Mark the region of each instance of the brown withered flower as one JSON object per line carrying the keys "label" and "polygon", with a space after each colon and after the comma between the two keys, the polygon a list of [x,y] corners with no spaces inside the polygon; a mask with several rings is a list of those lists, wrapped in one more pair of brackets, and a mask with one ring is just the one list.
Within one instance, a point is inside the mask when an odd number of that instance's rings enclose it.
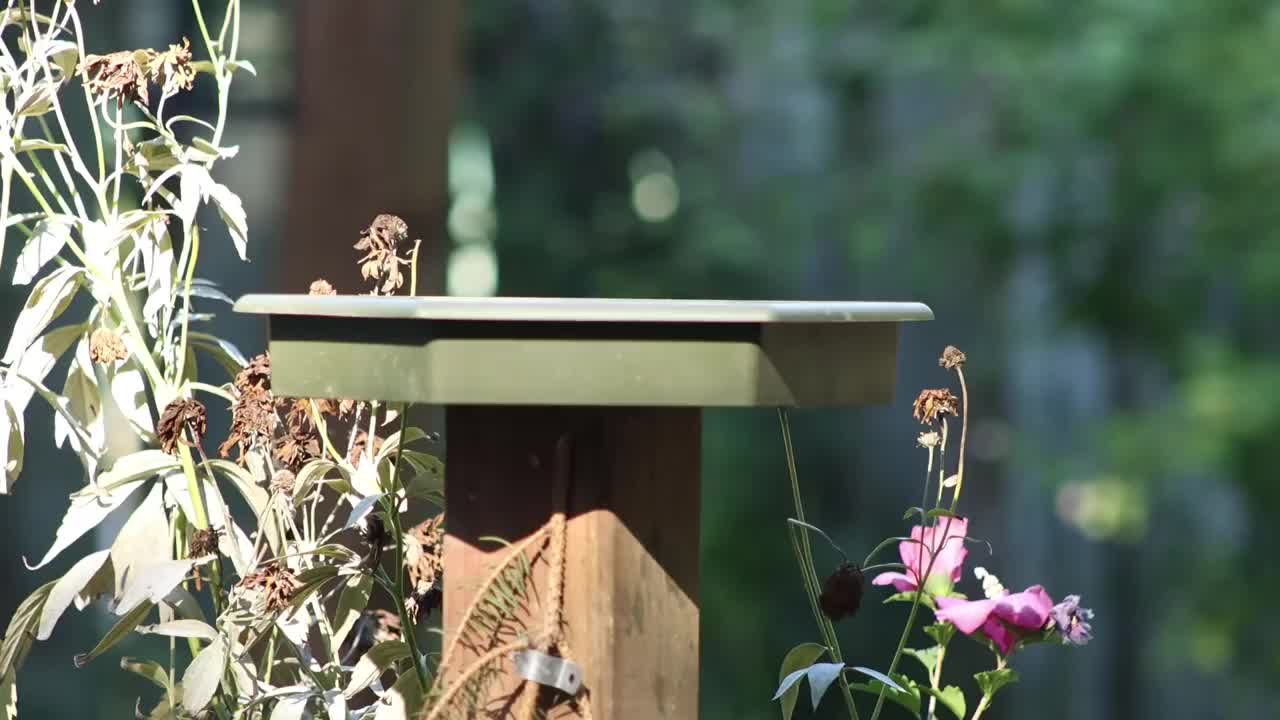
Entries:
{"label": "brown withered flower", "polygon": [[313,426],[309,429],[297,428],[287,428],[286,432],[275,440],[274,449],[274,454],[277,460],[295,473],[308,461],[321,456],[321,441],[318,433]]}
{"label": "brown withered flower", "polygon": [[91,334],[89,344],[89,353],[91,361],[102,364],[108,364],[128,358],[129,353],[122,339],[114,331],[104,328],[98,328]]}
{"label": "brown withered flower", "polygon": [[197,71],[191,66],[192,58],[189,41],[185,36],[180,44],[170,44],[168,50],[163,52],[149,51],[147,70],[151,79],[161,86],[164,94],[169,95],[179,91],[192,89]]}
{"label": "brown withered flower", "polygon": [[246,388],[253,386],[267,390],[271,390],[271,365],[269,353],[262,353],[250,359],[244,368],[237,373],[233,383],[237,390],[244,392]]}
{"label": "brown withered flower", "polygon": [[360,232],[360,239],[352,246],[366,254],[359,260],[362,278],[382,283],[375,289],[374,294],[390,294],[403,285],[404,278],[399,266],[409,264],[409,260],[400,258],[397,254],[398,246],[408,239],[408,227],[404,220],[392,214],[379,214],[368,227]]}
{"label": "brown withered flower", "polygon": [[913,415],[920,422],[927,425],[935,423],[941,416],[950,415],[954,416],[958,414],[959,400],[950,389],[943,388],[939,389],[924,389],[913,404]]}
{"label": "brown withered flower", "polygon": [[341,419],[348,417],[354,412],[356,405],[356,400],[347,398],[327,398],[323,399],[315,399],[314,401],[318,410],[323,414],[332,416]]}
{"label": "brown withered flower", "polygon": [[[359,465],[360,460],[368,444],[368,433],[362,430],[358,430],[348,457],[349,462],[353,465]],[[375,436],[373,444],[373,456],[377,456],[381,449],[384,442],[384,438]]]}
{"label": "brown withered flower", "polygon": [[844,618],[854,616],[859,609],[864,588],[864,576],[860,569],[854,564],[846,562],[837,568],[824,582],[823,590],[819,598],[819,604],[822,611],[832,622],[838,622]]}
{"label": "brown withered flower", "polygon": [[195,443],[199,443],[207,432],[207,413],[204,405],[194,399],[179,398],[170,402],[163,411],[157,427],[157,435],[164,450],[169,453],[174,454],[179,443],[190,444],[183,436],[184,429],[189,429],[193,435]]}
{"label": "brown withered flower", "polygon": [[228,457],[232,448],[238,448],[239,458],[243,459],[245,451],[255,446],[269,444],[273,437],[277,423],[274,399],[270,391],[260,385],[244,384],[232,408],[232,421],[230,430],[226,439],[219,447],[219,452],[222,457]]}
{"label": "brown withered flower", "polygon": [[188,547],[188,557],[193,559],[202,558],[217,553],[219,537],[223,531],[210,528],[208,529],[195,529],[190,536]]}
{"label": "brown withered flower", "polygon": [[296,474],[287,469],[279,469],[273,475],[270,482],[270,489],[284,496],[289,497],[293,494],[295,488]]}
{"label": "brown withered flower", "polygon": [[411,611],[422,617],[439,607],[442,597],[443,547],[445,514],[441,513],[409,529],[406,540],[405,562],[411,585],[407,604],[412,603]]}
{"label": "brown withered flower", "polygon": [[273,562],[242,578],[239,584],[243,588],[261,590],[267,611],[277,611],[287,609],[294,594],[301,588],[302,584],[290,570],[278,562]]}
{"label": "brown withered flower", "polygon": [[319,278],[311,283],[308,292],[309,295],[318,296],[330,296],[338,294],[335,289],[325,278]]}
{"label": "brown withered flower", "polygon": [[948,344],[939,359],[939,365],[946,369],[954,369],[963,365],[967,359],[965,353],[954,346]]}
{"label": "brown withered flower", "polygon": [[101,97],[114,98],[120,108],[126,103],[136,101],[146,105],[148,101],[148,78],[147,67],[151,58],[147,50],[124,50],[102,55],[86,54],[79,70],[87,76],[87,86],[92,93]]}

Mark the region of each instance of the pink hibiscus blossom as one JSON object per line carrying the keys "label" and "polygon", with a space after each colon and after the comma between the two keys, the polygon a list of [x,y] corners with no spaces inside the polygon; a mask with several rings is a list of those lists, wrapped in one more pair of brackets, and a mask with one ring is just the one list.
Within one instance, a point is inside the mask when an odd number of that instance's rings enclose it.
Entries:
{"label": "pink hibiscus blossom", "polygon": [[898,546],[901,559],[906,568],[906,572],[887,572],[877,575],[872,583],[877,586],[891,584],[900,592],[915,591],[923,584],[928,592],[937,595],[945,594],[961,576],[962,566],[967,555],[964,539],[967,534],[967,518],[940,518],[938,525],[929,527],[916,526],[912,528],[910,541],[901,541]]}
{"label": "pink hibiscus blossom", "polygon": [[980,631],[994,642],[1003,655],[1008,655],[1019,638],[1020,633],[1040,630],[1046,626],[1054,606],[1053,602],[1041,585],[1034,585],[1022,592],[1003,595],[995,598],[971,601],[948,597],[936,597],[939,608],[935,615],[938,619],[952,623],[962,632],[969,635]]}

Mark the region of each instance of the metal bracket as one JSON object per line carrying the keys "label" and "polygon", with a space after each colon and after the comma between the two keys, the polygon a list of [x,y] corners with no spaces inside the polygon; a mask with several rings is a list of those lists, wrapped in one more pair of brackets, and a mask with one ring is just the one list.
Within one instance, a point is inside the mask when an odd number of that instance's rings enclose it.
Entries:
{"label": "metal bracket", "polygon": [[581,686],[582,672],[581,667],[573,662],[534,650],[524,650],[512,654],[517,674],[526,679],[544,685],[554,687],[570,695],[575,695]]}

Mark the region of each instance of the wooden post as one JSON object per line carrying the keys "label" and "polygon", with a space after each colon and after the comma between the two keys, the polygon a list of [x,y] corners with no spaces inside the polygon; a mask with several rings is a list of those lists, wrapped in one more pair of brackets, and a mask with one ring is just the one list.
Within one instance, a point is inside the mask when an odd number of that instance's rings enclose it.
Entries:
{"label": "wooden post", "polygon": [[[696,718],[698,701],[699,631],[698,593],[700,410],[689,408],[643,408],[456,406],[446,410],[448,533],[445,542],[444,624],[447,644],[477,592],[477,585],[508,552],[502,546],[480,539],[494,535],[514,544],[538,530],[551,515],[553,480],[558,472],[568,472],[568,524],[564,587],[565,637],[574,659],[581,667],[594,718]],[[484,717],[508,717],[518,688],[506,661],[507,677],[490,694]],[[526,618],[538,622],[546,595],[546,562],[536,562]],[[556,446],[567,441],[571,468],[558,468]],[[574,717],[576,711],[563,705],[554,717]]]}

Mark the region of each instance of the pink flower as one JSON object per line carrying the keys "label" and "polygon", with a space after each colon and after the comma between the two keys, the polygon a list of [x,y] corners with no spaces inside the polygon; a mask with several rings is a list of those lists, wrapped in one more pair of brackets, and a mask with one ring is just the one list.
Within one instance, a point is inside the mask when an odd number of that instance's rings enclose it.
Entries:
{"label": "pink flower", "polygon": [[1055,604],[1041,585],[1034,585],[1019,593],[1007,594],[995,598],[971,601],[948,597],[936,597],[939,608],[936,614],[937,619],[953,623],[961,632],[971,635],[979,630],[996,644],[1002,654],[1009,655],[1021,632],[1038,630],[1045,627]]}
{"label": "pink flower", "polygon": [[942,517],[936,526],[927,527],[915,526],[911,532],[912,540],[899,542],[899,553],[907,572],[887,572],[877,575],[873,582],[874,586],[891,584],[900,592],[914,591],[923,584],[928,592],[937,595],[945,594],[960,577],[963,563],[967,555],[964,539],[967,534],[967,518]]}

